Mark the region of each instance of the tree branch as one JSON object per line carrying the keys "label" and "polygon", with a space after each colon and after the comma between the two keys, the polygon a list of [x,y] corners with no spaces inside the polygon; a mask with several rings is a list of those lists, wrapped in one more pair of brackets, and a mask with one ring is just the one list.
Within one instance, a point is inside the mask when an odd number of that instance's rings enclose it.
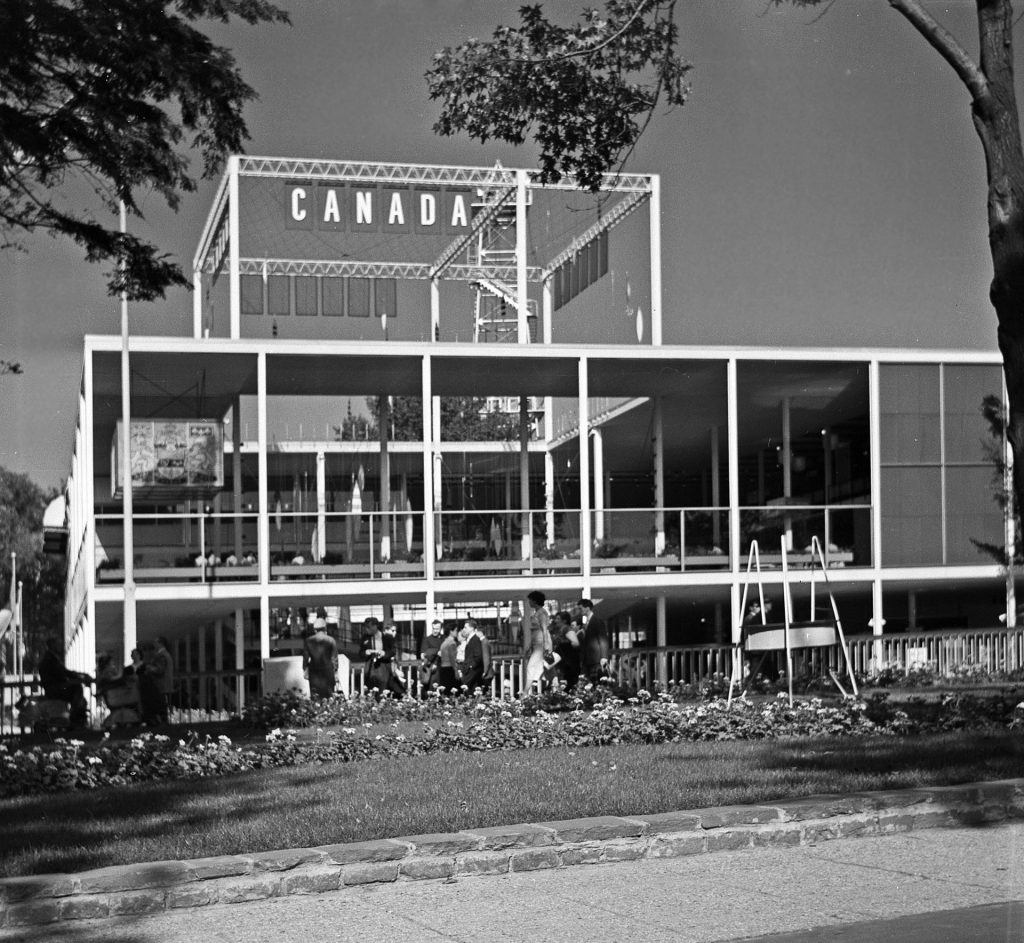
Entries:
{"label": "tree branch", "polygon": [[951,33],[929,15],[923,8],[918,0],[888,0],[891,7],[902,15],[947,62],[954,70],[968,89],[974,101],[981,101],[987,97],[989,88],[988,81],[979,67]]}

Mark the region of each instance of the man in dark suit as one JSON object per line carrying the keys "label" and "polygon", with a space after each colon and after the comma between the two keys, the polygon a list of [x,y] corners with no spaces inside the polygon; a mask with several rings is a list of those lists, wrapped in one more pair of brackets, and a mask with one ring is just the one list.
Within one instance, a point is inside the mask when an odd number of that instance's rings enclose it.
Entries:
{"label": "man in dark suit", "polygon": [[468,629],[471,633],[466,643],[463,665],[462,685],[471,693],[478,687],[482,686],[485,667],[481,640],[477,631],[477,622],[473,619],[466,619],[463,628]]}
{"label": "man in dark suit", "polygon": [[608,676],[610,655],[610,640],[607,628],[603,620],[594,615],[593,601],[584,597],[578,604],[584,626],[582,649],[582,672],[588,682],[596,685],[599,681]]}

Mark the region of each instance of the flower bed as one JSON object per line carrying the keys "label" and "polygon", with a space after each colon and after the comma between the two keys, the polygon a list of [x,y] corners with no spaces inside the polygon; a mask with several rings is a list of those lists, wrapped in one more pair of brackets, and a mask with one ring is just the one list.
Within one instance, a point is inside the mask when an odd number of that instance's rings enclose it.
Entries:
{"label": "flower bed", "polygon": [[[746,701],[677,704],[667,694],[656,698],[635,698],[627,702],[608,696],[587,711],[578,703],[570,710],[555,714],[541,708],[538,700],[410,701],[305,702],[311,711],[344,712],[351,725],[328,731],[317,729],[314,738],[300,738],[292,731],[272,730],[262,742],[235,744],[227,736],[177,739],[147,733],[123,744],[106,741],[90,749],[77,740],[57,740],[53,745],[13,751],[0,744],[0,797],[73,789],[88,789],[157,780],[195,778],[308,763],[345,762],[384,756],[410,756],[444,752],[599,746],[610,744],[810,737],[883,733],[909,735],[937,730],[996,727],[1024,731],[1024,705],[957,694],[926,705],[893,705],[883,696],[867,702],[848,699],[830,704],[814,698],[790,706],[784,697],[753,703]],[[396,732],[401,720],[428,720],[414,736]],[[297,721],[306,721],[317,714],[300,714],[295,706]],[[389,723],[393,726],[385,733],[372,732]]]}

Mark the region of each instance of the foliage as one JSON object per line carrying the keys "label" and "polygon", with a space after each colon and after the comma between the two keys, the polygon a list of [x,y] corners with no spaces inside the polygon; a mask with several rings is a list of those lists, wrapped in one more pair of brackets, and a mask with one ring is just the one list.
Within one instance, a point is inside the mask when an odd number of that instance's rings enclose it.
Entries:
{"label": "foliage", "polygon": [[[17,579],[23,583],[24,615],[27,632],[45,632],[60,628],[63,621],[65,563],[43,553],[43,516],[47,506],[59,494],[55,489],[43,490],[26,475],[0,468],[0,606],[7,606],[11,593],[11,578],[10,561],[12,552],[17,554]],[[29,647],[39,647],[40,640],[28,637]],[[4,649],[0,646],[0,663]]]}
{"label": "foliage", "polygon": [[[790,706],[784,695],[756,703],[741,699],[729,705],[721,699],[680,705],[669,694],[622,699],[607,695],[590,710],[570,695],[571,709],[558,714],[543,710],[535,700],[478,700],[465,703],[461,721],[443,713],[435,724],[424,723],[417,734],[397,733],[398,721],[388,733],[375,733],[386,716],[413,719],[423,716],[417,702],[379,702],[376,714],[367,700],[356,705],[376,722],[355,723],[330,732],[317,728],[315,737],[301,739],[292,731],[272,730],[262,743],[233,744],[226,736],[173,740],[148,733],[124,743],[103,742],[98,748],[85,749],[82,741],[58,740],[54,744],[13,751],[0,745],[0,797],[76,788],[87,789],[154,780],[194,778],[311,763],[346,762],[373,758],[552,747],[577,748],[616,744],[645,744],[865,735],[871,733],[913,734],[964,729],[1019,729],[1022,708],[1004,699],[983,699],[964,693],[907,709],[892,706],[884,695],[867,702],[849,698],[829,703],[813,697]],[[443,708],[441,701],[427,707]]]}
{"label": "foliage", "polygon": [[[488,408],[486,397],[441,397],[441,437],[443,441],[512,441],[518,437],[518,416]],[[420,441],[423,433],[423,415],[419,397],[390,396],[390,441]],[[334,426],[335,435],[344,440],[375,440],[379,437],[380,397],[367,397],[366,401],[369,417],[353,414],[350,407],[341,426]]]}
{"label": "foliage", "polygon": [[215,173],[226,155],[239,149],[248,136],[241,109],[256,94],[242,79],[231,53],[192,25],[199,20],[227,22],[234,16],[251,25],[267,22],[288,23],[287,13],[265,0],[108,0],[22,0],[0,6],[0,146],[0,223],[8,246],[17,244],[17,234],[38,231],[71,238],[83,248],[88,262],[116,262],[108,277],[108,291],[144,301],[163,295],[167,287],[189,284],[179,266],[142,239],[110,228],[89,210],[79,209],[80,191],[91,190],[104,213],[116,214],[121,200],[129,213],[142,217],[135,193],[155,191],[175,210],[181,193],[197,188],[182,147],[196,148],[202,155],[204,177]]}
{"label": "foliage", "polygon": [[23,371],[20,363],[8,360],[0,359],[0,376],[7,375],[20,375]]}
{"label": "foliage", "polygon": [[540,5],[521,6],[519,27],[498,27],[489,43],[471,39],[456,48],[447,48],[436,54],[427,78],[430,97],[441,102],[441,115],[433,129],[446,137],[462,132],[483,143],[493,138],[517,145],[531,137],[540,148],[541,182],[553,182],[565,175],[574,176],[580,186],[595,191],[601,188],[603,175],[623,163],[659,105],[680,106],[687,100],[689,65],[676,54],[678,31],[673,19],[676,0],[606,0],[603,10],[585,9],[579,22],[565,28],[546,19]]}

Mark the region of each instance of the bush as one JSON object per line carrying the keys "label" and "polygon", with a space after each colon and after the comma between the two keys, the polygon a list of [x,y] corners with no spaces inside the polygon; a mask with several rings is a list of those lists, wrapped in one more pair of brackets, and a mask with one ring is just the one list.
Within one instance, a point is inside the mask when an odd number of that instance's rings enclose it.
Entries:
{"label": "bush", "polygon": [[[1024,704],[1011,704],[1006,698],[982,699],[963,693],[895,708],[883,694],[864,702],[850,698],[828,704],[815,697],[790,706],[785,695],[761,702],[713,700],[680,705],[667,693],[655,697],[645,694],[623,701],[603,691],[583,691],[597,702],[587,707],[585,698],[569,693],[559,713],[545,709],[544,696],[518,700],[433,698],[426,701],[373,699],[311,701],[286,695],[264,700],[262,717],[283,711],[300,718],[345,712],[351,723],[331,732],[318,729],[313,739],[300,739],[291,731],[271,730],[263,742],[235,745],[228,737],[191,736],[173,743],[168,737],[148,733],[123,743],[104,742],[88,750],[80,740],[58,740],[51,746],[12,751],[0,744],[0,797],[73,789],[88,789],[146,781],[206,777],[256,769],[448,752],[680,742],[864,735],[870,733],[909,735],[937,731],[994,727],[1024,730]],[[371,732],[383,723],[423,718],[427,712],[435,712],[417,735]]]}

